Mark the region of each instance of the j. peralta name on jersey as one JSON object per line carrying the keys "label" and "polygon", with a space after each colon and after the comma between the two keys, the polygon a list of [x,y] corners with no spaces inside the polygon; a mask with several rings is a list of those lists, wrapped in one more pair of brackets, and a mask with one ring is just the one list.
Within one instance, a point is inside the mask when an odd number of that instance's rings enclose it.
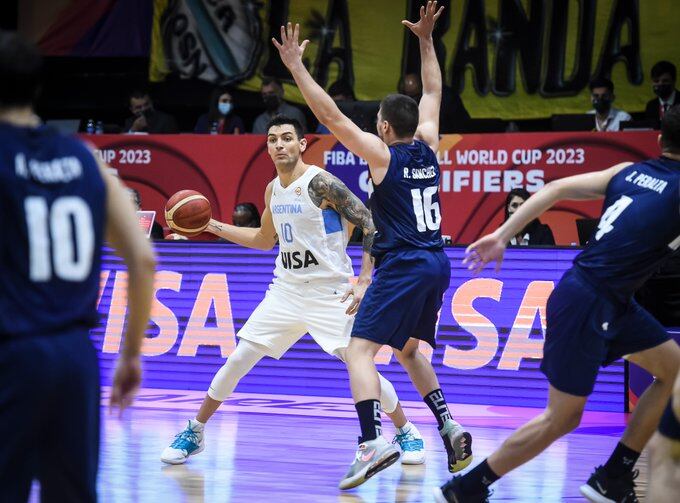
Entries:
{"label": "j. peralta name on jersey", "polygon": [[626,181],[637,185],[644,188],[658,192],[660,194],[664,191],[668,184],[668,182],[664,180],[655,178],[645,174],[640,173],[639,175],[637,171],[632,171],[625,179]]}

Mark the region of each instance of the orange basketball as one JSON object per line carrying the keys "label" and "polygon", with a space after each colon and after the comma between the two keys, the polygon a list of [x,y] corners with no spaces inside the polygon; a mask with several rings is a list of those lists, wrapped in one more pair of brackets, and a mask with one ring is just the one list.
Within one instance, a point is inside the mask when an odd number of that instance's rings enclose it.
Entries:
{"label": "orange basketball", "polygon": [[211,218],[211,206],[209,200],[197,191],[189,190],[181,190],[170,197],[165,206],[165,216],[167,224],[172,230],[185,236],[195,236],[203,232],[207,226]]}

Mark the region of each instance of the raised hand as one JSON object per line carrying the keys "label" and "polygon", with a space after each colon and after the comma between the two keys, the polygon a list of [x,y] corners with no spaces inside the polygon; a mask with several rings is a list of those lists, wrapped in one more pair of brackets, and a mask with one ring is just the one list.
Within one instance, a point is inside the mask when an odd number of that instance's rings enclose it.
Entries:
{"label": "raised hand", "polygon": [[306,39],[299,45],[299,25],[297,22],[294,26],[289,21],[286,26],[281,26],[281,44],[273,37],[272,42],[279,52],[281,60],[289,70],[297,64],[302,65],[302,56],[309,41]]}
{"label": "raised hand", "polygon": [[487,263],[494,261],[496,262],[496,273],[500,270],[506,245],[495,233],[487,235],[473,243],[466,249],[463,264],[468,265],[468,269],[477,274],[484,268]]}
{"label": "raised hand", "polygon": [[421,6],[420,11],[420,19],[417,23],[413,23],[407,20],[402,20],[402,24],[408,27],[414,34],[420,38],[426,38],[431,37],[435,23],[444,9],[442,5],[437,11],[437,1],[428,1],[426,6]]}

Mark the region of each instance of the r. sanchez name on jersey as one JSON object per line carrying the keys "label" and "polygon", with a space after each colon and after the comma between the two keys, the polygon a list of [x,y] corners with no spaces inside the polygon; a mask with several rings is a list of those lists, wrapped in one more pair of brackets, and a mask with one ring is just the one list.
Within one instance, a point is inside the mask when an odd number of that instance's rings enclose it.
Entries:
{"label": "r. sanchez name on jersey", "polygon": [[309,166],[303,175],[287,187],[283,187],[278,177],[273,182],[270,206],[274,225],[279,238],[279,251],[274,272],[275,280],[293,283],[316,281],[347,281],[353,274],[351,261],[346,252],[348,237],[347,224],[334,209],[320,209],[310,198],[308,191],[310,181],[323,170],[316,166]]}
{"label": "r. sanchez name on jersey", "polygon": [[392,250],[406,248],[441,250],[443,245],[440,229],[441,215],[438,190],[440,178],[440,171],[436,155],[427,144],[419,140],[415,140],[410,144],[397,144],[389,147],[391,157],[386,176],[380,184],[375,186],[370,205],[375,226],[377,230],[373,247],[373,255],[379,257]]}
{"label": "r. sanchez name on jersey", "polygon": [[634,293],[680,245],[680,162],[664,157],[634,164],[622,170],[612,178],[607,188],[602,215],[598,226],[585,249],[575,260],[575,264],[587,273],[588,277],[623,301],[628,300]]}

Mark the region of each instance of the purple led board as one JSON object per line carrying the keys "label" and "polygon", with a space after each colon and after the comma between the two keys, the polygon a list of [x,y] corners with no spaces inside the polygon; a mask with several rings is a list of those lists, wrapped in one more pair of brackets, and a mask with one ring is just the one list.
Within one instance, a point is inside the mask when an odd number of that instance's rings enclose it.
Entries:
{"label": "purple led board", "polygon": [[[451,285],[444,298],[437,335],[438,347],[433,352],[427,344],[420,345],[433,364],[449,402],[456,403],[542,407],[547,400],[547,381],[539,369],[545,323],[545,303],[551,291],[578,252],[574,249],[512,249],[507,252],[502,271],[496,275],[491,268],[475,278],[461,264],[463,248],[447,248],[452,270]],[[214,374],[233,350],[237,342],[236,334],[264,295],[271,280],[277,249],[267,252],[249,250],[232,244],[185,242],[160,242],[155,244],[159,262],[152,322],[143,347],[145,365],[144,386],[153,388],[206,390]],[[255,393],[350,397],[348,375],[342,362],[325,353],[306,335],[280,360],[265,358],[241,381],[236,391]],[[103,384],[109,384],[114,360],[119,350],[125,316],[126,272],[121,260],[106,250],[99,307],[101,322],[90,334],[100,353]],[[602,370],[587,409],[603,411],[624,411],[624,362],[619,361]],[[402,400],[420,400],[418,394],[388,348],[377,355],[378,370],[392,381]],[[361,253],[360,247],[350,247],[349,253],[358,272]]]}

